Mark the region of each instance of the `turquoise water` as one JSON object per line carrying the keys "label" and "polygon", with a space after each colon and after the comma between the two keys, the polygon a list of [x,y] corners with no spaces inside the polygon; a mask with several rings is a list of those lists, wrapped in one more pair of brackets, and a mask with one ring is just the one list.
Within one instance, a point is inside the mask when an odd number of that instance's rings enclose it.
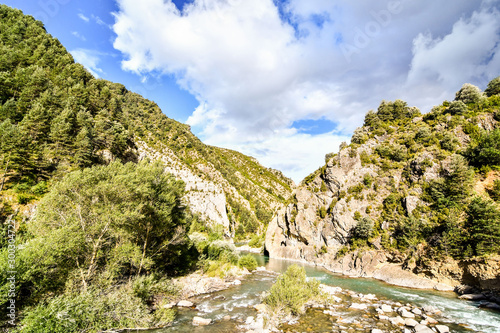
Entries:
{"label": "turquoise water", "polygon": [[[254,255],[260,266],[265,266],[269,272],[256,272],[244,279],[242,285],[232,287],[223,291],[197,297],[194,301],[197,306],[197,309],[180,309],[177,318],[172,327],[153,331],[157,333],[178,332],[215,332],[241,332],[238,328],[249,316],[256,316],[256,312],[251,306],[261,303],[260,295],[270,288],[278,273],[284,272],[289,265],[296,264],[303,266],[306,270],[307,276],[319,280],[324,284],[335,286],[365,294],[374,294],[380,299],[384,299],[421,306],[432,305],[440,309],[444,315],[438,320],[449,326],[452,332],[469,332],[500,333],[500,313],[489,310],[477,308],[478,303],[458,299],[455,293],[413,289],[393,286],[374,279],[358,278],[350,278],[330,273],[322,268],[285,260],[271,259],[258,255]],[[322,320],[329,320],[317,311],[309,311],[302,319],[306,326]],[[212,319],[216,323],[203,327],[195,327],[191,324],[193,316],[199,316]],[[230,316],[232,320],[226,321],[222,320],[226,316]],[[366,328],[367,333],[371,330]]]}

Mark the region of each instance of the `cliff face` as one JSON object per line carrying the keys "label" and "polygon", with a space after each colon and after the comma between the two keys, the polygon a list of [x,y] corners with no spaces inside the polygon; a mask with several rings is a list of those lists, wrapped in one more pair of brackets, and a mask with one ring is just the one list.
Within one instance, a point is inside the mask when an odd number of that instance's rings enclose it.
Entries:
{"label": "cliff face", "polygon": [[[339,154],[328,155],[326,164],[309,176],[295,189],[288,205],[278,211],[267,230],[265,247],[270,257],[307,261],[324,267],[334,272],[352,276],[374,277],[398,285],[428,288],[449,289],[460,284],[469,284],[492,289],[500,288],[500,271],[489,268],[499,264],[493,258],[481,260],[448,255],[456,249],[450,247],[448,224],[457,224],[463,229],[467,202],[474,195],[488,196],[484,183],[498,179],[498,172],[488,171],[486,176],[472,176],[472,184],[453,183],[452,176],[462,171],[465,176],[473,173],[458,153],[464,151],[471,141],[471,124],[477,132],[493,130],[498,124],[492,113],[484,112],[468,117],[446,114],[446,108],[442,106],[431,115],[421,116],[417,110],[405,107],[405,116],[382,128],[365,119],[365,126],[356,130],[351,145],[342,145]],[[457,205],[438,209],[430,188],[447,185],[465,193],[466,198],[457,199]],[[447,218],[444,213],[459,212]],[[362,226],[368,229],[364,235]]]}

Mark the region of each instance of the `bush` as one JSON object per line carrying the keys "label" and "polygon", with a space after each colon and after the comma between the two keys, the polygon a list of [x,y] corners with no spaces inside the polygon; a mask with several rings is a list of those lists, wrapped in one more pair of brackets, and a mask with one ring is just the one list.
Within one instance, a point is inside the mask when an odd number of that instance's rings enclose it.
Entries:
{"label": "bush", "polygon": [[117,290],[104,294],[97,291],[93,291],[76,295],[64,295],[55,297],[32,308],[26,310],[25,315],[20,323],[22,332],[31,333],[46,332],[59,333],[82,332],[100,332],[108,329],[134,327],[148,327],[154,325],[153,318],[146,307],[139,298],[121,290]]}
{"label": "bush", "polygon": [[473,146],[474,145],[469,146],[466,152],[466,155],[472,165],[480,167],[484,165],[496,166],[500,166],[500,130],[498,128],[490,132],[483,132],[480,136],[478,140],[477,145]]}
{"label": "bush", "polygon": [[252,271],[256,269],[258,265],[257,261],[256,261],[255,257],[250,254],[248,254],[239,258],[238,262],[238,266],[242,268],[246,268],[250,271]]}
{"label": "bush", "polygon": [[357,224],[354,228],[353,227],[352,234],[353,238],[360,239],[367,239],[370,237],[373,230],[373,225],[374,227],[373,221],[368,217],[364,217],[360,219],[359,220]]}
{"label": "bush", "polygon": [[492,189],[489,191],[490,197],[494,200],[498,202],[500,201],[500,179],[499,181],[498,179],[494,181]]}
{"label": "bush", "polygon": [[293,265],[288,268],[286,272],[279,276],[277,280],[270,289],[269,294],[264,298],[264,303],[267,304],[274,313],[284,312],[286,314],[291,314],[296,315],[304,313],[304,307],[307,302],[319,296],[320,294],[319,285],[319,281],[315,279],[308,280],[306,277],[305,269],[297,265]]}
{"label": "bush", "polygon": [[459,100],[460,101],[455,101],[451,102],[449,107],[448,108],[448,112],[453,115],[461,115],[467,112],[468,109],[466,104],[463,102]]}
{"label": "bush", "polygon": [[482,96],[481,90],[478,87],[468,83],[465,83],[460,90],[456,93],[455,100],[457,101],[461,101],[466,104],[475,103],[479,102]]}
{"label": "bush", "polygon": [[264,234],[260,236],[258,234],[254,234],[256,235],[253,235],[249,243],[248,242],[248,246],[255,248],[262,248],[264,244],[264,239],[265,235]]}
{"label": "bush", "polygon": [[226,241],[216,240],[209,245],[207,249],[207,255],[208,259],[213,260],[218,260],[224,262],[232,263],[236,264],[238,259],[236,254],[234,245]]}
{"label": "bush", "polygon": [[466,230],[468,230],[470,236],[467,240],[467,244],[470,245],[475,254],[480,255],[491,253],[500,253],[500,211],[494,203],[490,200],[485,200],[479,197],[475,197],[471,202],[467,208],[467,217],[465,225]]}
{"label": "bush", "polygon": [[485,94],[489,97],[500,94],[500,76],[495,78],[489,82],[486,89],[485,90]]}

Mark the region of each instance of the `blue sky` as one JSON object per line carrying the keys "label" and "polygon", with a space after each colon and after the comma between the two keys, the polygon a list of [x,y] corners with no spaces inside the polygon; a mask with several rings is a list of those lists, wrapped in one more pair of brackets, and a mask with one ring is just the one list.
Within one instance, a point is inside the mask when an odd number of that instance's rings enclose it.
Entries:
{"label": "blue sky", "polygon": [[95,75],[108,80],[125,84],[127,88],[157,102],[167,116],[188,124],[205,143],[235,149],[258,158],[266,166],[278,168],[297,182],[323,164],[325,153],[337,151],[340,143],[348,140],[354,129],[362,124],[366,112],[377,107],[382,100],[402,99],[426,112],[444,100],[451,100],[464,82],[469,82],[484,89],[488,81],[500,74],[500,6],[498,0],[383,0],[285,0],[203,0],[181,1],[161,0],[9,0],[0,2],[18,8],[42,21],[48,32],[60,40],[76,59]]}

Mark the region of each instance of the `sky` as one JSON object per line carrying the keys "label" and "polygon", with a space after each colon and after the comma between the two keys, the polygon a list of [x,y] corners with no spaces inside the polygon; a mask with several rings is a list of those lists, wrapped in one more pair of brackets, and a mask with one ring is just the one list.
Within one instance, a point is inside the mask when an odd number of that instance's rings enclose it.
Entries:
{"label": "sky", "polygon": [[464,83],[471,83],[484,90],[490,80],[500,75],[500,0],[236,0],[86,0],[0,0],[4,4],[20,9],[43,22],[48,32],[60,40],[77,61],[98,77],[123,84],[128,88],[157,103],[168,117],[190,125],[194,134],[207,144],[234,149],[257,158],[264,166],[279,169],[297,182],[324,164],[325,153],[337,152],[341,141],[349,142],[352,132],[362,125],[365,113],[377,108],[382,100],[404,99],[411,106],[417,106],[424,113],[445,100],[451,100]]}

